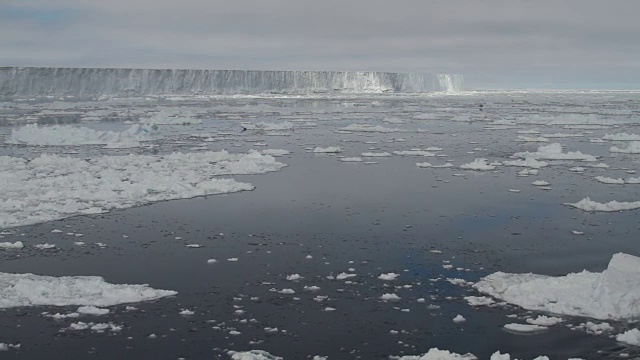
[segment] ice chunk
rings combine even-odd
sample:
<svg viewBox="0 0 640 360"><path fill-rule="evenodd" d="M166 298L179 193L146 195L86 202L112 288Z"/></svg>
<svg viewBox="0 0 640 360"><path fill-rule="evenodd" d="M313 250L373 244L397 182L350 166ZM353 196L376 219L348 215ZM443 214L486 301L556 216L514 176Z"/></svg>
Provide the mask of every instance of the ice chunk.
<svg viewBox="0 0 640 360"><path fill-rule="evenodd" d="M420 355L406 355L398 358L398 360L477 360L476 356L468 353L463 355L455 353L450 352L446 350L440 350L437 348L431 348L427 353Z"/></svg>
<svg viewBox="0 0 640 360"><path fill-rule="evenodd" d="M283 360L282 357L275 356L265 351L259 350L253 350L249 351L241 352L230 351L228 354L232 360Z"/></svg>
<svg viewBox="0 0 640 360"><path fill-rule="evenodd" d="M547 327L543 326L536 325L530 324L526 324L508 323L510 324L505 324L503 327L509 331L526 333L537 332L543 331L548 329Z"/></svg>
<svg viewBox="0 0 640 360"><path fill-rule="evenodd" d="M454 317L452 321L455 323L462 323L466 321L466 317L465 319L462 315L459 314L455 317Z"/></svg>
<svg viewBox="0 0 640 360"><path fill-rule="evenodd" d="M365 152L360 155L363 157L388 157L392 156L390 153L386 152Z"/></svg>
<svg viewBox="0 0 640 360"><path fill-rule="evenodd" d="M550 316L550 317L542 315L540 315L534 319L528 318L530 319L526 319L526 322L530 324L544 326L552 326L562 322L563 321L561 318Z"/></svg>
<svg viewBox="0 0 640 360"><path fill-rule="evenodd" d="M612 201L605 203L600 203L593 201L588 197L583 199L577 203L566 203L564 204L570 206L586 211L591 211L610 212L628 210L632 210L640 208L640 201L632 202L624 202Z"/></svg>
<svg viewBox="0 0 640 360"><path fill-rule="evenodd" d="M538 160L579 160L583 161L592 162L597 161L597 157L595 156L584 154L580 152L570 152L564 153L561 144L557 143L553 143L545 146L540 146L536 152L522 152L514 154L514 157L525 158L532 158Z"/></svg>
<svg viewBox="0 0 640 360"><path fill-rule="evenodd" d="M392 273L384 273L380 275L379 274L378 279L379 279L387 281L391 281L396 279L399 275L400 274Z"/></svg>
<svg viewBox="0 0 640 360"><path fill-rule="evenodd" d="M407 130L395 128L388 128L383 126L377 125L352 124L339 129L343 131L356 132L376 132L383 133L402 132Z"/></svg>
<svg viewBox="0 0 640 360"><path fill-rule="evenodd" d="M596 176L595 179L600 182L602 183L611 184L625 184L625 180L621 178L613 178L601 176Z"/></svg>
<svg viewBox="0 0 640 360"><path fill-rule="evenodd" d="M620 148L615 146L611 147L609 151L612 152L621 153L636 154L640 154L640 141L632 141L634 142L630 142L626 148Z"/></svg>
<svg viewBox="0 0 640 360"><path fill-rule="evenodd" d="M358 157L345 157L338 159L343 162L362 162L363 160L362 158Z"/></svg>
<svg viewBox="0 0 640 360"><path fill-rule="evenodd" d="M145 285L112 284L105 282L103 278L95 276L73 276L55 277L30 274L22 274L0 273L0 308L7 308L27 306L43 306L47 305L60 306L74 305L97 306L109 306L127 303L155 300L164 297L176 295L175 291L153 289Z"/></svg>
<svg viewBox="0 0 640 360"><path fill-rule="evenodd" d="M473 161L473 162L461 165L460 164L460 168L469 170L482 171L494 170L497 167L488 163L487 159L482 158L478 158Z"/></svg>
<svg viewBox="0 0 640 360"><path fill-rule="evenodd" d="M621 141L640 141L640 135L635 134L623 133L617 133L615 134L606 134L603 138L604 140Z"/></svg>
<svg viewBox="0 0 640 360"><path fill-rule="evenodd" d="M24 247L23 243L21 241L17 241L13 243L9 242L1 242L0 244L0 248L9 249L20 249Z"/></svg>
<svg viewBox="0 0 640 360"><path fill-rule="evenodd" d="M313 153L338 153L342 152L342 149L339 147L327 147L323 148L321 147L317 147L312 150Z"/></svg>
<svg viewBox="0 0 640 360"><path fill-rule="evenodd" d="M109 314L110 310L109 309L101 308L94 306L81 306L76 310L78 314L89 315L99 315L97 316Z"/></svg>
<svg viewBox="0 0 640 360"><path fill-rule="evenodd" d="M640 258L629 254L619 253L613 256L607 269L601 273L593 273L586 271L556 277L532 274L514 274L498 272L483 278L473 286L481 292L529 310L543 311L552 313L588 317L599 319L626 319L640 316Z"/></svg>
<svg viewBox="0 0 640 360"><path fill-rule="evenodd" d="M381 300L386 301L399 301L401 298L397 295L393 293L384 293L380 298Z"/></svg>
<svg viewBox="0 0 640 360"><path fill-rule="evenodd" d="M463 298L472 306L487 306L495 303L494 300L488 297L468 296Z"/></svg>
<svg viewBox="0 0 640 360"><path fill-rule="evenodd" d="M636 346L640 346L640 331L636 327L616 336L616 340L627 344Z"/></svg>

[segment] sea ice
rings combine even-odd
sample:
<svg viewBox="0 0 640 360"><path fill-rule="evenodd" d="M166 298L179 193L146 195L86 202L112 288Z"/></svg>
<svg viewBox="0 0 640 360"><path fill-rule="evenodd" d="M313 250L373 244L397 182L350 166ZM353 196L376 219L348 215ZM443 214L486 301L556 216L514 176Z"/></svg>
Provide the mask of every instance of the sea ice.
<svg viewBox="0 0 640 360"><path fill-rule="evenodd" d="M640 208L640 201L632 202L624 202L612 201L605 203L600 203L593 201L588 197L576 203L566 203L564 204L570 206L586 211L614 212L616 211L631 210Z"/></svg>
<svg viewBox="0 0 640 360"><path fill-rule="evenodd" d="M365 152L360 155L363 157L388 157L392 156L390 153L386 152Z"/></svg>
<svg viewBox="0 0 640 360"><path fill-rule="evenodd" d="M636 328L634 328L616 336L616 340L627 344L636 346L640 346L640 330Z"/></svg>
<svg viewBox="0 0 640 360"><path fill-rule="evenodd" d="M625 180L621 178L613 178L601 176L596 176L595 179L600 182L602 183L611 184L625 184Z"/></svg>
<svg viewBox="0 0 640 360"><path fill-rule="evenodd" d="M517 158L530 158L538 160L577 160L589 162L597 161L597 157L595 156L584 154L580 152L563 152L562 145L558 143L554 143L544 146L540 146L536 152L522 152L512 155Z"/></svg>
<svg viewBox="0 0 640 360"><path fill-rule="evenodd" d="M455 353L450 352L446 350L441 350L437 348L431 348L427 353L420 355L407 355L400 357L395 358L401 360L477 360L476 356L468 353L463 355Z"/></svg>
<svg viewBox="0 0 640 360"><path fill-rule="evenodd" d="M497 167L493 165L492 165L487 162L487 159L479 158L473 161L473 162L461 165L459 167L463 169L479 171L484 171L493 170Z"/></svg>
<svg viewBox="0 0 640 360"><path fill-rule="evenodd" d="M630 142L626 148L620 148L615 146L611 147L609 151L612 152L619 153L636 154L640 154L640 141L632 141L634 142Z"/></svg>
<svg viewBox="0 0 640 360"><path fill-rule="evenodd" d="M1 242L0 244L0 248L9 249L22 249L24 246L22 242L21 241L17 241L13 243L9 242Z"/></svg>
<svg viewBox="0 0 640 360"><path fill-rule="evenodd" d="M96 307L97 306L80 306L76 311L77 313L85 315L98 315L96 316L104 315L108 314L110 311L109 309Z"/></svg>
<svg viewBox="0 0 640 360"><path fill-rule="evenodd" d="M505 324L503 327L509 331L526 333L537 332L543 331L548 329L547 327L543 326L536 325L530 324L526 324L508 323L510 324Z"/></svg>
<svg viewBox="0 0 640 360"><path fill-rule="evenodd" d="M534 319L529 318L525 321L530 324L542 326L552 326L562 322L564 320L563 319L556 317L550 316L540 315Z"/></svg>
<svg viewBox="0 0 640 360"><path fill-rule="evenodd" d="M399 301L401 298L397 295L393 293L384 293L380 298L381 300L386 301Z"/></svg>
<svg viewBox="0 0 640 360"><path fill-rule="evenodd" d="M621 141L640 141L640 135L635 134L623 133L617 133L615 134L606 134L603 138L604 140Z"/></svg>
<svg viewBox="0 0 640 360"><path fill-rule="evenodd" d="M250 190L254 188L251 184L237 182L231 179L219 179L214 177L220 175L255 174L276 171L287 165L277 162L273 157L253 151L245 154L232 154L225 151L181 154L175 153L164 156L139 155L117 156L104 156L91 159L84 159L44 154L32 160L0 155L0 181L3 185L3 190L0 194L0 228L33 224L77 215L102 213L114 209L122 209L159 201Z"/></svg>
<svg viewBox="0 0 640 360"><path fill-rule="evenodd" d="M387 281L391 281L396 279L399 275L400 274L392 273L384 273L380 275L379 274L378 279L379 279Z"/></svg>
<svg viewBox="0 0 640 360"><path fill-rule="evenodd" d="M619 253L613 256L607 269L601 273L593 273L586 271L556 277L532 274L514 274L497 272L483 278L472 286L481 292L528 310L542 311L558 314L589 317L597 319L626 319L640 316L640 258L629 254Z"/></svg>
<svg viewBox="0 0 640 360"><path fill-rule="evenodd" d="M394 151L393 150L393 154L403 156L414 156L433 157L437 155L432 152L431 152L424 150L419 150L415 149L417 150Z"/></svg>
<svg viewBox="0 0 640 360"><path fill-rule="evenodd" d="M11 136L7 139L7 143L17 144L59 146L64 145L108 145L113 148L134 147L141 146L140 142L152 140L150 134L153 130L143 125L133 125L123 132L99 131L83 127L65 125L43 126L41 127L36 124L29 124L20 128L12 130Z"/></svg>
<svg viewBox="0 0 640 360"><path fill-rule="evenodd" d="M340 158L339 161L346 162L361 162L364 160L360 157L342 157L344 158Z"/></svg>
<svg viewBox="0 0 640 360"><path fill-rule="evenodd" d="M228 352L228 354L232 360L283 360L282 357L275 356L265 351L259 350L250 350L252 351L238 352L232 351Z"/></svg>
<svg viewBox="0 0 640 360"><path fill-rule="evenodd" d="M339 147L326 147L324 148L320 147L316 147L311 151L314 153L338 153L342 152L342 149Z"/></svg>
<svg viewBox="0 0 640 360"><path fill-rule="evenodd" d="M73 276L55 277L30 274L22 274L0 273L0 308L7 308L29 306L44 306L48 305L57 306L77 305L94 306L109 306L127 303L155 300L164 297L176 295L175 291L153 289L145 285L112 284L105 282L103 278L95 276Z"/></svg>
<svg viewBox="0 0 640 360"><path fill-rule="evenodd" d="M488 297L468 296L463 298L472 306L487 306L495 303L493 299L492 299Z"/></svg>
<svg viewBox="0 0 640 360"><path fill-rule="evenodd" d="M455 317L454 317L452 321L455 323L462 323L466 321L466 317L465 319L462 315L459 314Z"/></svg>
<svg viewBox="0 0 640 360"><path fill-rule="evenodd" d="M402 132L406 130L395 128L388 128L383 126L377 125L352 124L339 129L343 131L356 132L376 132L383 133Z"/></svg>

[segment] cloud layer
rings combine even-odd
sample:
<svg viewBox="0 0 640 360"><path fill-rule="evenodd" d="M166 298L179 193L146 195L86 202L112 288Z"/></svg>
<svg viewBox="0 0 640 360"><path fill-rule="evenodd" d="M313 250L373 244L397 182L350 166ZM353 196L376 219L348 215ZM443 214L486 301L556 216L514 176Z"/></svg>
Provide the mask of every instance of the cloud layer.
<svg viewBox="0 0 640 360"><path fill-rule="evenodd" d="M452 72L464 74L468 85L477 88L506 87L565 87L640 88L640 49L638 45L640 2L635 0L602 1L598 0L441 0L437 1L421 0L385 1L377 0L322 1L264 0L211 1L91 0L7 0L0 7L0 65L53 66L252 69L360 70L412 72Z"/></svg>

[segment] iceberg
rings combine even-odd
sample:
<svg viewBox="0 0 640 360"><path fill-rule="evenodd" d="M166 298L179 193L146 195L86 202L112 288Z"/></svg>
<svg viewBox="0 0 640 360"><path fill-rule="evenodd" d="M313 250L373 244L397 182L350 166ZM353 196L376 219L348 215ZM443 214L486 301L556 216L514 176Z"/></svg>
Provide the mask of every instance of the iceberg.
<svg viewBox="0 0 640 360"><path fill-rule="evenodd" d="M136 95L165 94L184 95L255 94L272 93L283 94L336 93L420 93L438 91L450 93L461 91L464 77L456 74L420 74L361 71L274 71L252 70L201 70L153 69L85 68L21 67L0 67L0 96L33 96L56 95L61 96Z"/></svg>

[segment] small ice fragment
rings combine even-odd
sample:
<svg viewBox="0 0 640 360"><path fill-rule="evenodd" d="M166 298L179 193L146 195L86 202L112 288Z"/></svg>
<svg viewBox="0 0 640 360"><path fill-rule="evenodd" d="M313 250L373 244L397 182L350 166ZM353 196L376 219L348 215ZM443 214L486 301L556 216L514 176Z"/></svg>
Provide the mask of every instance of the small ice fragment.
<svg viewBox="0 0 640 360"><path fill-rule="evenodd" d="M453 318L453 322L456 323L461 323L466 321L466 320L462 315L458 314L457 316Z"/></svg>
<svg viewBox="0 0 640 360"><path fill-rule="evenodd" d="M379 275L378 279L386 281L391 281L396 279L400 274L398 274L390 272L391 273L384 273L380 275Z"/></svg>

